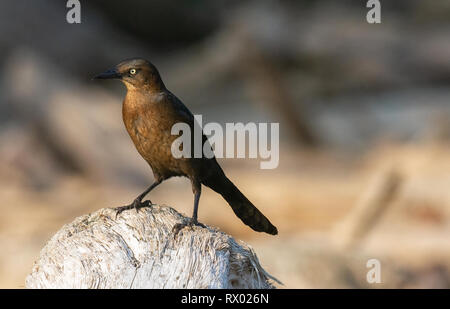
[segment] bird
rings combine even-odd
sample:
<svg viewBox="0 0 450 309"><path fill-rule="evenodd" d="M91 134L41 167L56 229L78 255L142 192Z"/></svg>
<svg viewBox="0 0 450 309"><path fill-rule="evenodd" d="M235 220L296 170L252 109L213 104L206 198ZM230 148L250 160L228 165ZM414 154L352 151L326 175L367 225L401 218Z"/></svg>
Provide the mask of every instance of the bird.
<svg viewBox="0 0 450 309"><path fill-rule="evenodd" d="M116 208L118 214L126 210L133 209L138 210L143 207L151 207L152 203L150 200L143 201L146 195L168 178L179 176L186 177L191 181L194 196L193 215L173 227L173 231L177 233L186 226L205 226L198 222L198 209L202 185L210 188L221 195L231 207L235 214L247 225L255 231L274 235L278 233L277 229L246 197L228 178L214 156L205 156L188 158L184 157L177 158L172 155L171 146L178 136L172 134L172 127L178 123L186 123L193 130L198 123L189 109L171 92L167 89L156 66L142 58L132 58L121 62L112 68L94 77L94 79L116 79L121 81L125 86L127 90L122 106L122 116L126 129L138 152L149 165L153 173L155 181L130 204ZM202 142L210 147L207 137L202 133Z"/></svg>

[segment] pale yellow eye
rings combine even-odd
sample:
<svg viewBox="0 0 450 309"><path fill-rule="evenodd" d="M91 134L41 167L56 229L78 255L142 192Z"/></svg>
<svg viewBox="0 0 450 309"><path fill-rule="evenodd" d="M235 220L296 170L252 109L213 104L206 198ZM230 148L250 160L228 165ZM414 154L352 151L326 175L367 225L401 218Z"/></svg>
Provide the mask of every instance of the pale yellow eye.
<svg viewBox="0 0 450 309"><path fill-rule="evenodd" d="M130 74L135 75L136 73L136 69L130 69L130 72L129 70Z"/></svg>

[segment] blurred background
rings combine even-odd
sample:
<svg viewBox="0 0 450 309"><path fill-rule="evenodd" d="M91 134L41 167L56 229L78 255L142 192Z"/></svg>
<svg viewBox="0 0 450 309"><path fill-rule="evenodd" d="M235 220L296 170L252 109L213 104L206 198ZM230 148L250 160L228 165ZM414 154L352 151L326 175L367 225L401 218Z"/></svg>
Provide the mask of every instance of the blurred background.
<svg viewBox="0 0 450 309"><path fill-rule="evenodd" d="M127 204L153 181L151 170L135 149L122 123L121 103L126 91L121 83L91 81L92 77L127 58L142 57L150 60L158 67L165 83L195 114L202 114L204 122L280 122L280 164L276 170L260 170L258 159L219 159L229 177L279 229L278 237L255 233L240 221L221 197L208 189L203 190L199 211L200 221L215 226L253 246L264 268L290 288L450 288L450 0L423 1L413 0L382 1L381 24L368 24L366 1L239 1L199 0L181 1L97 0L81 1L81 24L67 24L66 1L48 0L32 1L0 1L0 288L21 288L40 250L55 232L78 216L104 208ZM149 195L154 203L170 205L186 215L191 215L193 198L189 180L178 178L167 181ZM378 259L381 264L381 283L369 284L366 279L368 259Z"/></svg>

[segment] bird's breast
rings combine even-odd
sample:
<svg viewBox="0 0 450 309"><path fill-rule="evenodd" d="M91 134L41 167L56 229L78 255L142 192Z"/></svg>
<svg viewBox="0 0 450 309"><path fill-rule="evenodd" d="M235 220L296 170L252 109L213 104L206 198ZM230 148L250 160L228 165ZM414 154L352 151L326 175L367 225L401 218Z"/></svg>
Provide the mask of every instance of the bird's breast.
<svg viewBox="0 0 450 309"><path fill-rule="evenodd" d="M178 137L171 134L172 127L175 121L168 110L157 106L152 106L138 107L135 105L130 105L124 104L123 109L123 118L125 126L136 148L140 154L150 165L155 173L161 174L174 175L173 170L179 170L180 160L175 159L171 151L172 142Z"/></svg>

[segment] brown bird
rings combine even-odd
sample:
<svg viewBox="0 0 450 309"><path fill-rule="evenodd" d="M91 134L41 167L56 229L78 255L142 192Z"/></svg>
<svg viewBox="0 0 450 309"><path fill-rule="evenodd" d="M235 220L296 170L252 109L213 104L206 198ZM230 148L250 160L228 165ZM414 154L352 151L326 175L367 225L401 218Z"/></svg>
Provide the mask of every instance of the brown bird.
<svg viewBox="0 0 450 309"><path fill-rule="evenodd" d="M150 186L129 205L117 208L117 214L128 209L151 206L151 201L142 201L146 195L163 181L174 176L183 176L190 179L194 195L194 206L192 218L182 224L177 224L174 228L175 233L185 226L199 225L197 215L202 184L212 189L223 196L238 217L255 231L277 235L277 229L239 190L227 177L214 157L210 158L175 158L172 154L171 145L179 136L170 134L172 127L178 123L188 123L193 133L194 125L199 126L189 109L174 95L166 88L156 67L145 59L132 59L121 62L112 69L93 78L97 79L119 79L125 84L127 91L123 104L122 113L125 126L139 153L149 164L154 174L155 182ZM209 142L203 134L203 144ZM192 149L195 143L191 142Z"/></svg>

